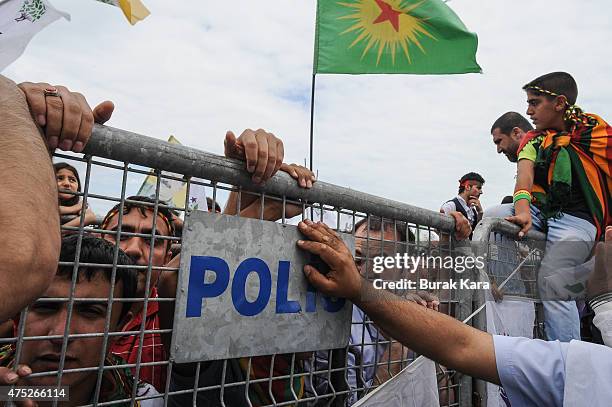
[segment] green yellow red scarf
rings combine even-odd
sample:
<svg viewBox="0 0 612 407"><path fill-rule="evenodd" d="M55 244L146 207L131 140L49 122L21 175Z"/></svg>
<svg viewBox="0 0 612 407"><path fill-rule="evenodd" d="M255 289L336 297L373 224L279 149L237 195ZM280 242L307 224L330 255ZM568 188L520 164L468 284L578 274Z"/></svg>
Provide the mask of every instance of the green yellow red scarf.
<svg viewBox="0 0 612 407"><path fill-rule="evenodd" d="M605 227L612 224L612 217L610 213L612 206L612 128L600 116L580 112L580 120L575 121L570 132L558 132L553 130L531 131L524 137L519 148L519 153L527 143L537 137L543 136L535 166L546 169L548 185L534 185L532 191L534 203L542 212L545 218L555 218L560 214L567 202L572 183L572 173L576 178L582 189L586 203L597 229L597 240L601 237Z"/></svg>

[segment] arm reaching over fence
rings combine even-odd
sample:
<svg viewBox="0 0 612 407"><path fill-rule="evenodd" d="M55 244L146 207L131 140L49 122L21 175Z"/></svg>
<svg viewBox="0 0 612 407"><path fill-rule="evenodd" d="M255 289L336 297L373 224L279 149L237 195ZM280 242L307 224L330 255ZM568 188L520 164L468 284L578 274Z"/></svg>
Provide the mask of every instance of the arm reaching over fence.
<svg viewBox="0 0 612 407"><path fill-rule="evenodd" d="M30 114L25 96L13 82L0 75L0 148L2 155L0 162L0 172L4 178L0 208L0 233L5 239L4 246L0 256L0 322L10 318L42 294L50 283L56 270L60 247L59 216L57 202L57 187L47 149L39 131ZM20 220L16 223L16 216L20 216ZM41 237L41 231L45 231L45 235Z"/></svg>
<svg viewBox="0 0 612 407"><path fill-rule="evenodd" d="M374 323L403 344L435 361L462 372L503 386L512 405L565 406L577 406L587 399L592 406L607 406L612 393L609 385L612 369L612 350L604 346L578 341L567 343L492 335L480 331L440 313L435 312L408 301L404 301L388 292L374 289L372 285L361 277L353 262L349 250L336 233L323 224L306 221L299 224L300 229L309 240L298 240L298 247L319 256L330 266L330 271L324 275L311 266L305 266L304 272L311 284L326 295L348 298L368 314ZM599 264L608 269L611 265L602 261L600 256ZM436 335L429 335L435 329Z"/></svg>
<svg viewBox="0 0 612 407"><path fill-rule="evenodd" d="M492 338L489 334L476 330L445 315L428 309L410 301L405 301L383 290L375 290L371 284L362 279L354 264L351 253L336 233L323 224L307 221L299 223L300 230L311 240L298 242L299 247L319 256L330 266L330 272L324 276L311 266L305 266L304 271L308 279L314 286L325 294L349 299L357 305L380 327L391 336L415 351L449 367L494 383L499 383L499 377L497 373ZM426 334L435 326L438 333L435 337Z"/></svg>

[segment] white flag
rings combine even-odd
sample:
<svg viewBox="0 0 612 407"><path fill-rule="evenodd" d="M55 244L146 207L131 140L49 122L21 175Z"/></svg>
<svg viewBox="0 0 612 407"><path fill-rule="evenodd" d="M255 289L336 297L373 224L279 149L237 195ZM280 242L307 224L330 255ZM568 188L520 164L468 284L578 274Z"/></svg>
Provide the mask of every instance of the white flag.
<svg viewBox="0 0 612 407"><path fill-rule="evenodd" d="M40 31L47 26L61 17L70 20L70 15L66 13L59 11L50 4L48 0L9 0L0 5L0 72L22 55L26 47L32 38Z"/></svg>
<svg viewBox="0 0 612 407"><path fill-rule="evenodd" d="M357 407L401 407L408 406L431 407L440 407L435 365L433 361L421 356L402 371L352 406Z"/></svg>
<svg viewBox="0 0 612 407"><path fill-rule="evenodd" d="M502 302L498 303L491 301L486 301L486 309L487 331L494 335L503 335L507 336L533 338L533 331L535 319L535 306L532 300L526 299L522 299L506 296ZM487 382L487 407L506 407L511 405L502 387Z"/></svg>

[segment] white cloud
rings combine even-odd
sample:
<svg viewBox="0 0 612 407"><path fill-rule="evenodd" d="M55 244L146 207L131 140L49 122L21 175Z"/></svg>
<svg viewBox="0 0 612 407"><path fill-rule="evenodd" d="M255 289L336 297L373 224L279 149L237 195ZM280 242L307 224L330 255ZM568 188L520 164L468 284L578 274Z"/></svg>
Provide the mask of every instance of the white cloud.
<svg viewBox="0 0 612 407"><path fill-rule="evenodd" d="M612 87L606 76L611 71L608 14L611 5L605 0L550 0L532 1L452 0L449 4L480 39L478 59L485 73L453 76L318 76L315 121L315 165L323 180L435 210L456 193L457 181L465 172L478 171L487 179L483 204L490 207L512 192L514 169L502 156L497 156L489 136L490 124L502 113L509 110L524 112L525 106L521 85L539 75L556 69L573 73L580 86L579 104L606 117L611 117ZM284 138L288 161L301 163L308 154L309 106L313 51L315 1L299 0L287 2L269 0L220 2L188 0L177 2L146 0L151 16L132 28L118 9L92 1L53 0L55 7L72 13L72 23L57 22L34 39L23 57L3 73L16 80L42 80L66 85L85 94L92 104L110 98L118 106L111 125L163 139L174 133L184 144L209 151L222 152L222 139L227 129L238 131L246 127L265 128Z"/></svg>

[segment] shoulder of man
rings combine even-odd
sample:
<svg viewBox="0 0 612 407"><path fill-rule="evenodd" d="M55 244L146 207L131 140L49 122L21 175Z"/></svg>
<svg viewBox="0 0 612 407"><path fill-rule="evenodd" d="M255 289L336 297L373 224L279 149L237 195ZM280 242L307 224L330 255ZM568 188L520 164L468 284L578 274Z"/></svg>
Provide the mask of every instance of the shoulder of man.
<svg viewBox="0 0 612 407"><path fill-rule="evenodd" d="M455 203L455 198L452 199L447 201L441 206L440 210L444 212L445 213L447 213L458 210L457 209Z"/></svg>

